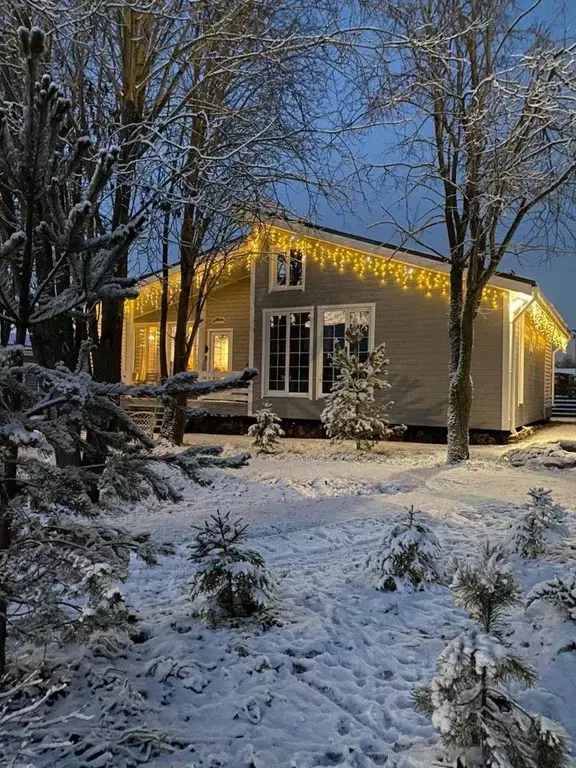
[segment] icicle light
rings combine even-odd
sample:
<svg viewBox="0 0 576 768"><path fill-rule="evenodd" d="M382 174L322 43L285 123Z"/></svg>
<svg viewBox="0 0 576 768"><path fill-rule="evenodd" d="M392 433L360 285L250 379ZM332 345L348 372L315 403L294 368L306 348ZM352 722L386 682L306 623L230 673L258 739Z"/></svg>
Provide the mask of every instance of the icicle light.
<svg viewBox="0 0 576 768"><path fill-rule="evenodd" d="M420 290L428 299L438 295L448 302L450 281L449 274L426 267L413 265L394 258L372 255L340 245L321 241L313 237L300 235L275 227L259 228L247 239L245 247L237 255L231 254L224 269L219 265L213 267L222 271L222 276L233 277L249 271L251 264L259 258L262 251L264 238L268 236L268 251L274 253L288 253L292 248L301 251L306 259L311 259L322 268L331 267L342 273L352 271L360 278L367 276L377 277L381 286L396 284L403 290ZM539 300L530 305L530 319L539 337L553 346L565 350L570 337L549 311ZM139 297L132 302L134 315L139 315L159 310L161 298L161 284L159 279L142 286ZM496 310L502 308L507 290L489 285L482 291L483 306ZM178 294L181 279L177 273L169 276L169 302ZM197 275L196 284L200 283L201 275Z"/></svg>
<svg viewBox="0 0 576 768"><path fill-rule="evenodd" d="M431 269L406 263L394 258L370 255L342 246L317 240L311 237L303 237L280 229L270 228L268 233L273 252L287 252L291 249L297 249L324 268L328 266L335 268L341 273L352 271L361 278L365 276L374 276L379 279L381 285L396 284L403 290L416 289L422 291L428 299L438 294L448 300L449 296L450 279L448 274ZM483 292L483 303L495 309L502 308L505 290L492 286L487 286Z"/></svg>

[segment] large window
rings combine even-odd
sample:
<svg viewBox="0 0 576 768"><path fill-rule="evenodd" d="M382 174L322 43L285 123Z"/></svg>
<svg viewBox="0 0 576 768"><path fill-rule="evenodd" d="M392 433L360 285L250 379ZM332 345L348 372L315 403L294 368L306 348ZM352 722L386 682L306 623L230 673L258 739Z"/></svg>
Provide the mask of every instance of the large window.
<svg viewBox="0 0 576 768"><path fill-rule="evenodd" d="M374 309L372 305L355 306L325 307L319 309L319 346L321 353L318 375L318 391L321 396L328 394L331 390L338 373L333 363L333 357L335 349L346 345L346 330L355 323L364 326L365 332L358 349L352 351L358 354L361 360L367 359L373 340L374 316Z"/></svg>
<svg viewBox="0 0 576 768"><path fill-rule="evenodd" d="M270 261L270 290L279 290L300 289L304 289L304 269L305 261L303 253L299 250L293 249L288 253L284 253L274 254Z"/></svg>
<svg viewBox="0 0 576 768"><path fill-rule="evenodd" d="M311 330L312 314L311 310L298 309L283 311L268 311L264 313L264 354L265 368L264 395L277 395L308 396L310 391L310 382Z"/></svg>
<svg viewBox="0 0 576 768"><path fill-rule="evenodd" d="M160 333L159 324L136 324L135 329L134 362L132 377L133 382L146 383L156 383L160 378L160 358L159 353L160 343ZM171 373L173 367L174 349L175 324L171 323L167 326L168 373ZM188 364L188 370L195 370L197 366L197 335L196 337ZM187 330L191 333L191 325Z"/></svg>

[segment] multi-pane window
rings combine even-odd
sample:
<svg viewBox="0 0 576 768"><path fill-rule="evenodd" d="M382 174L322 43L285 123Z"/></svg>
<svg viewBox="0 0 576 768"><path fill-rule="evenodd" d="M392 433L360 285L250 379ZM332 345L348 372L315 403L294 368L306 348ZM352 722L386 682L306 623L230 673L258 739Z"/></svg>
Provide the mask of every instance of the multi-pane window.
<svg viewBox="0 0 576 768"><path fill-rule="evenodd" d="M267 315L267 332L266 337L268 366L266 386L268 394L305 394L309 393L310 372L311 313L307 311L274 312Z"/></svg>
<svg viewBox="0 0 576 768"><path fill-rule="evenodd" d="M297 288L302 288L304 281L304 257L302 251L293 248L289 253L280 253L275 255L271 262L271 290L279 290Z"/></svg>
<svg viewBox="0 0 576 768"><path fill-rule="evenodd" d="M160 379L160 331L159 324L139 324L135 326L134 343L134 364L132 378L133 382L154 383ZM175 324L171 323L167 326L167 339L168 373L171 374L173 368ZM188 365L188 370L195 370L197 363L197 337L195 338ZM191 333L192 327L188 326L187 333Z"/></svg>
<svg viewBox="0 0 576 768"><path fill-rule="evenodd" d="M352 325L361 325L364 329L364 333L360 341L358 349L350 351L359 355L360 361L365 361L369 355L370 336L372 321L372 311L361 307L355 308L328 308L321 310L319 318L322 337L321 382L321 394L329 394L339 372L333 365L333 357L335 349L346 345L346 331Z"/></svg>

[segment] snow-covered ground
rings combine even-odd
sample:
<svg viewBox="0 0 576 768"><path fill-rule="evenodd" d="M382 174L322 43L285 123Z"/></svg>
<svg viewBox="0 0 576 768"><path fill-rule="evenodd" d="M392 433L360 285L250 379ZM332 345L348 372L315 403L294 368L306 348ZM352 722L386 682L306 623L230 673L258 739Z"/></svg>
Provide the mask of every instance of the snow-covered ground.
<svg viewBox="0 0 576 768"><path fill-rule="evenodd" d="M139 609L141 622L119 648L95 639L88 648L66 649L71 693L53 705L50 718L78 709L90 716L46 729L47 742L72 735L73 749L47 751L38 765L62 768L127 768L144 762L161 768L311 768L315 766L429 768L434 762L436 736L428 720L414 709L411 698L412 687L431 679L440 649L467 625L467 615L455 609L449 589L437 586L420 593L383 594L374 590L362 565L384 530L411 504L422 510L441 542L446 558L478 552L483 540L500 538L532 486L551 487L556 501L573 510L576 505L576 470L559 471L519 469L502 462L503 447L475 448L472 463L459 469L443 466L444 447L389 443L373 461L356 461L348 452L317 441L286 441L282 444L299 450L273 457L255 457L243 471L218 473L212 488L187 488L185 500L175 506L150 503L122 516L118 523L176 544L176 554L153 569L137 564L125 591L129 604ZM260 551L281 582L282 624L264 631L253 628L209 629L193 615L188 593L193 569L186 552L197 525L216 510L237 512L249 524L250 546ZM517 693L522 703L562 724L576 741L576 627L551 608L538 603L509 617L510 639L541 676L537 689ZM518 579L525 591L540 581L565 572L576 557L576 515L571 515L571 537L540 562L513 561ZM245 441L223 437L209 439L234 448ZM562 436L576 438L576 426L564 424ZM539 442L557 438L553 429L534 437Z"/></svg>

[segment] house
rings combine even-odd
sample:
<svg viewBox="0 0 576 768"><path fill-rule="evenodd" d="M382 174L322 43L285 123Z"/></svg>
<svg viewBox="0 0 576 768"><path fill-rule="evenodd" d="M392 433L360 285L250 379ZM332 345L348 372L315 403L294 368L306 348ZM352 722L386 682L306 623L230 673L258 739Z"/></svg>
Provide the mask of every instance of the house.
<svg viewBox="0 0 576 768"><path fill-rule="evenodd" d="M372 240L297 221L275 220L254 234L241 246L206 303L190 366L206 377L221 376L249 365L259 368L261 374L244 395L223 395L220 402L209 404L215 414L252 415L268 400L283 419L318 420L336 374L331 360L334 346L343 342L346 328L354 319L366 323L366 349L385 340L394 402L391 413L394 422L423 427L445 427L448 381L448 325L449 261L421 252L384 245ZM567 326L533 281L510 274L497 274L485 290L476 325L473 376L475 394L471 419L471 428L506 432L548 418L552 409L554 381L554 354L567 346L570 336ZM160 283L156 275L142 282L140 297L126 305L123 371L125 381L154 381L159 374L158 351ZM170 305L168 334L173 333L176 306ZM170 277L174 295L178 289L176 269Z"/></svg>

